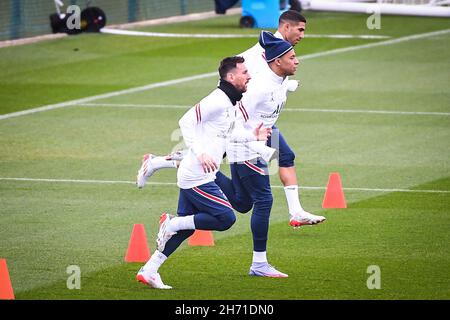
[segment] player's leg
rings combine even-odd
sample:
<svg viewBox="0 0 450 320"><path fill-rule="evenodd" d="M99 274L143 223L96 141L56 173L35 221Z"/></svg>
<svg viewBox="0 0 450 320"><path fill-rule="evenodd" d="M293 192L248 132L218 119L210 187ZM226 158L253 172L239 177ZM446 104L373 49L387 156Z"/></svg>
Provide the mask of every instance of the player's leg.
<svg viewBox="0 0 450 320"><path fill-rule="evenodd" d="M182 243L185 240L193 234L194 230L189 228L189 225L186 226L186 230L180 230L176 232L167 233L167 229L171 219L170 215L163 213L161 216L160 225L157 242L157 248L151 257L143 267L139 271L136 277L138 281L158 289L171 289L171 287L164 284L161 279L160 275L158 271L161 266L167 259ZM180 192L178 206L178 215L183 217L188 216L193 217L196 211L195 207L191 204L184 191L180 188ZM163 247L160 247L161 240L165 237L167 237Z"/></svg>
<svg viewBox="0 0 450 320"><path fill-rule="evenodd" d="M162 223L158 234L157 245L159 251L170 255L181 243L184 239L179 243L172 240L177 238L177 234L182 231L199 229L200 230L207 230L224 231L230 228L234 223L236 218L231 205L225 197L220 189L213 181L190 189L180 189L180 195L178 217L172 217L166 214ZM173 246L175 248L168 251L166 249Z"/></svg>
<svg viewBox="0 0 450 320"><path fill-rule="evenodd" d="M298 227L302 225L311 225L326 221L325 217L312 214L303 209L300 202L297 174L294 162L295 160L295 154L289 146L280 131L274 125L272 133L272 139L269 140L268 144L279 150L279 176L284 188L286 198L288 205L290 217L290 225L294 227Z"/></svg>
<svg viewBox="0 0 450 320"><path fill-rule="evenodd" d="M188 150L183 150L171 153L166 156L158 156L151 154L145 154L143 157L140 169L138 171L136 178L136 184L139 188L143 188L146 183L148 178L154 174L157 170L168 168L178 168L180 162L183 158L187 151Z"/></svg>
<svg viewBox="0 0 450 320"><path fill-rule="evenodd" d="M178 211L178 217L172 217L167 214L163 214L157 238L157 249L149 260L139 272L137 276L137 280L158 289L170 289L170 287L164 285L158 272L159 268L166 260L181 244L185 240L194 233L195 229L202 230L207 230L224 231L230 228L235 222L236 218L231 206L220 189L215 183L211 182L200 186L189 189L181 189L180 193Z"/></svg>
<svg viewBox="0 0 450 320"><path fill-rule="evenodd" d="M253 203L252 199L242 184L242 182L238 175L237 170L236 164L230 164L231 175L231 179L229 178L221 172L217 172L215 182L220 188L222 190L234 209L241 213L246 213L250 211L253 207Z"/></svg>
<svg viewBox="0 0 450 320"><path fill-rule="evenodd" d="M229 229L236 222L236 217L233 211L232 206L222 191L216 183L212 182L190 189L188 194L197 211L197 212L194 218L195 229L205 230L224 231Z"/></svg>
<svg viewBox="0 0 450 320"><path fill-rule="evenodd" d="M246 161L242 164L237 164L237 169L243 185L252 198L253 204L253 210L251 218L251 228L253 239L253 256L252 263L249 274L257 276L278 277L287 277L287 275L277 270L268 263L267 256L267 245L270 214L273 202L270 184L270 180L268 174L267 165L262 161L252 162Z"/></svg>

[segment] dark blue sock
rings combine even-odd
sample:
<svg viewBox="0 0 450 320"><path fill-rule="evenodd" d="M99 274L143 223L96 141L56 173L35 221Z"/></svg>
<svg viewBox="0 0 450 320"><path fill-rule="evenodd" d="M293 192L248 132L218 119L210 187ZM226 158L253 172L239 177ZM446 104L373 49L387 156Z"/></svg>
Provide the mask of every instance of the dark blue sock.
<svg viewBox="0 0 450 320"><path fill-rule="evenodd" d="M164 249L162 253L167 257L169 257L182 243L182 242L193 234L195 230L180 230L167 242Z"/></svg>

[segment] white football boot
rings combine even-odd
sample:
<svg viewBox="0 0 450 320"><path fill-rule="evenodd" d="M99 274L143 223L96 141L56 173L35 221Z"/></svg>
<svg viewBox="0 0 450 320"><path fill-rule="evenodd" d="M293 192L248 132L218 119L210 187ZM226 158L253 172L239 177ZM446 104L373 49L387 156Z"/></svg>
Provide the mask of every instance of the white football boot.
<svg viewBox="0 0 450 320"><path fill-rule="evenodd" d="M151 154L145 154L143 157L142 163L140 168L137 174L136 180L136 184L138 188L143 188L145 185L148 177L150 177L156 171L152 164L152 160L155 156Z"/></svg>
<svg viewBox="0 0 450 320"><path fill-rule="evenodd" d="M267 262L259 262L255 263L255 261L250 268L249 275L254 276L270 277L277 278L284 278L288 277L288 275L279 271L272 266Z"/></svg>
<svg viewBox="0 0 450 320"><path fill-rule="evenodd" d="M172 287L164 284L159 274L160 273L155 273L149 274L145 272L144 272L143 268L141 268L138 273L136 277L137 281L156 289L172 289Z"/></svg>
<svg viewBox="0 0 450 320"><path fill-rule="evenodd" d="M172 217L168 214L166 213L161 214L159 231L157 237L157 248L159 252L163 252L164 249L167 242L168 241L169 241L172 236L176 234L176 232L169 232L167 229L168 226Z"/></svg>
<svg viewBox="0 0 450 320"><path fill-rule="evenodd" d="M315 215L305 211L300 212L290 216L290 220L289 225L293 227L299 227L305 225L314 225L325 221L327 219L323 216L321 216Z"/></svg>

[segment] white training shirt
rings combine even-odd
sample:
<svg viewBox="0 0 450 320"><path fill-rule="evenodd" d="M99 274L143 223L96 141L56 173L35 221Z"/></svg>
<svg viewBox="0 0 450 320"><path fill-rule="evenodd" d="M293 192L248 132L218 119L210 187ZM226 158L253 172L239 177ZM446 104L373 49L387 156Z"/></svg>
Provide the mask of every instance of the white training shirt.
<svg viewBox="0 0 450 320"><path fill-rule="evenodd" d="M279 115L287 101L288 81L287 77L283 78L277 75L268 67L260 71L257 77L251 79L241 101L238 102L239 110L239 117L247 130L251 131L262 123L264 128L272 128L278 119ZM251 144L238 142L240 143L229 143L227 146L227 156L230 162L240 162L250 160L258 157L258 153L251 149Z"/></svg>
<svg viewBox="0 0 450 320"><path fill-rule="evenodd" d="M178 184L180 188L190 188L215 180L215 173L204 174L203 169L195 156L204 151L210 155L218 155L214 158L218 166L222 161L222 156L225 151L230 162L237 162L249 160L260 156L251 147L253 143L259 143L265 146L265 142L254 142L253 129L261 123L260 119L263 119L264 127L272 127L278 118L279 113L286 102L286 89L288 77L284 80L273 73L265 59L265 50L258 42L252 47L237 56L244 57L246 66L252 78L249 83L247 91L244 95L242 101L233 106L224 92L220 89L216 89L196 106L190 109L179 122L185 144L190 149L185 157L189 157L188 161L182 161L178 172ZM221 126L229 128L229 124L223 118L224 113L222 104L226 101L230 109L237 110L238 119L235 123L234 135L229 138L227 143L219 139L212 143L211 137L207 143L198 142L194 147L194 131L203 126L203 130L197 134L199 142L207 136L212 137L211 132L223 131L224 127L220 129L213 122L221 123ZM213 146L217 146L217 150L202 150L201 146ZM211 122L207 121L206 116L213 118L220 114L222 115ZM277 31L274 35L283 40L282 35ZM219 96L223 99L221 102L213 100ZM272 92L277 101L272 101ZM201 122L197 122L199 114ZM210 109L209 105L216 105ZM260 80L259 73L263 75ZM244 128L248 131L244 134ZM266 82L267 77L270 81ZM205 111L208 107L209 112Z"/></svg>
<svg viewBox="0 0 450 320"><path fill-rule="evenodd" d="M181 162L177 174L177 183L180 188L187 189L195 187L215 180L218 169L213 172L208 173L204 173L203 168L197 157L202 154L205 153L212 157L218 166L220 166L229 141L240 142L256 140L253 132L245 129L242 122L237 121L239 109L238 104L233 105L228 97L222 90L217 88L204 98L195 106L186 112L179 122L185 143L190 148Z"/></svg>
<svg viewBox="0 0 450 320"><path fill-rule="evenodd" d="M240 54L245 59L244 63L252 78L248 85L247 92L244 93L241 102L238 102L240 112L239 117L247 130L252 130L262 123L264 127L271 128L276 122L282 109L286 103L289 83L288 77L283 79L274 73L270 68L265 58L265 50L258 42L254 46ZM251 148L253 143L229 143L227 149L227 156L230 162L240 162L258 158L259 154ZM283 36L277 31L274 36L283 40ZM262 144L266 144L263 142L256 142Z"/></svg>

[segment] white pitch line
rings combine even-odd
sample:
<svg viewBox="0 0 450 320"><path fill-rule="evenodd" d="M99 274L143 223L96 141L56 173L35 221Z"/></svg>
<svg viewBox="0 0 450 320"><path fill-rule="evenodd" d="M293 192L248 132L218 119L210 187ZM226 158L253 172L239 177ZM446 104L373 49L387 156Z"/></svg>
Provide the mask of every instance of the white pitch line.
<svg viewBox="0 0 450 320"><path fill-rule="evenodd" d="M308 38L323 38L344 39L390 39L391 37L392 36L378 35L360 35L340 34L306 34L305 37Z"/></svg>
<svg viewBox="0 0 450 320"><path fill-rule="evenodd" d="M134 93L161 87L171 86L172 85L210 77L217 76L217 72L212 72L186 77L180 78L168 81L154 83L142 86L108 93L60 103L40 107L12 113L0 115L0 120L52 110L89 102L101 99L109 98L126 94ZM368 44L354 46L326 51L307 55L300 57L303 60L312 59L320 57L354 51L364 49L395 44L407 41L415 40L445 34L450 32L450 29L446 29L438 31L407 36L389 40Z"/></svg>
<svg viewBox="0 0 450 320"><path fill-rule="evenodd" d="M426 33L419 34L397 38L389 40L377 42L373 43L342 48L321 52L310 54L299 58L304 60L308 59L312 59L325 56L337 54L359 50L364 49L395 44L403 42L436 36L445 34L450 32L450 28L442 30Z"/></svg>
<svg viewBox="0 0 450 320"><path fill-rule="evenodd" d="M157 37L170 38L211 38L215 39L228 38L253 38L257 39L259 35L257 34L197 34L175 33L146 32L140 31L118 29L106 28L100 29L101 33L118 35L135 36ZM309 34L304 37L313 38L323 38L346 39L386 39L391 38L390 36L376 35L362 35L340 34Z"/></svg>
<svg viewBox="0 0 450 320"><path fill-rule="evenodd" d="M81 104L78 104L78 106L97 107L103 107L124 108L155 108L182 109L186 109L191 107L193 106L185 105L169 105L151 104L153 105L145 104L120 104L100 103L85 103Z"/></svg>
<svg viewBox="0 0 450 320"><path fill-rule="evenodd" d="M442 116L450 116L450 113L444 112L429 112L401 111L379 110L369 110L347 109L326 109L304 108L284 108L283 111L287 111L294 112L296 111L301 112L314 112L337 113L357 113L380 114L404 115L421 115Z"/></svg>
<svg viewBox="0 0 450 320"><path fill-rule="evenodd" d="M377 114L400 115L419 115L442 116L450 116L450 111L449 113L443 112L436 112L402 111L378 110L347 109L333 109L299 108L294 107L292 108L283 108L283 111L292 112L312 112L335 113L340 113ZM144 104L124 104L102 103L83 103L78 106L99 107L129 108L146 108L181 109L187 109L193 106L185 105L176 105Z"/></svg>
<svg viewBox="0 0 450 320"><path fill-rule="evenodd" d="M109 98L126 94L135 93L147 90L174 85L177 84L210 77L214 76L218 73L215 72L202 74L176 79L162 82L154 83L142 86L103 94L65 102L26 110L7 114L3 115L0 115L0 120L21 116L30 114L62 108L81 104L97 100Z"/></svg>
<svg viewBox="0 0 450 320"><path fill-rule="evenodd" d="M38 178L28 178L0 177L0 181L11 181L34 182L64 183L74 183L97 184L126 184L135 185L135 181L115 180L93 180L71 179L60 179ZM379 192L388 192L421 193L450 193L450 190L442 190L404 189L396 188L392 189L386 188L367 188L345 187L344 190L351 191ZM176 183L170 182L151 182L147 182L148 185L161 186L176 186ZM300 186L299 189L312 190L326 190L326 187ZM284 188L283 186L277 185L273 185L272 188Z"/></svg>

